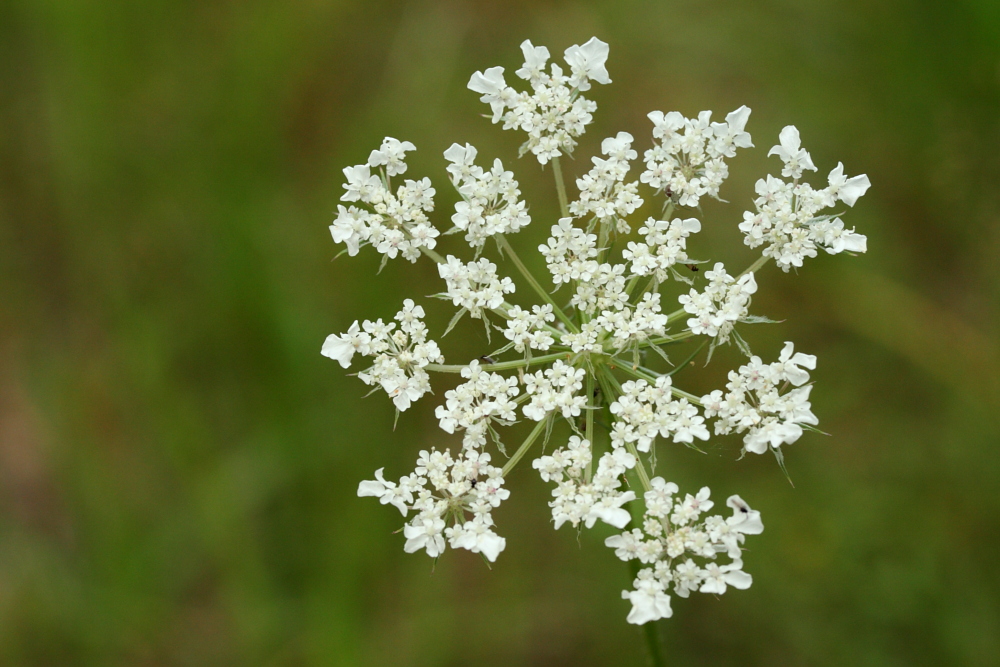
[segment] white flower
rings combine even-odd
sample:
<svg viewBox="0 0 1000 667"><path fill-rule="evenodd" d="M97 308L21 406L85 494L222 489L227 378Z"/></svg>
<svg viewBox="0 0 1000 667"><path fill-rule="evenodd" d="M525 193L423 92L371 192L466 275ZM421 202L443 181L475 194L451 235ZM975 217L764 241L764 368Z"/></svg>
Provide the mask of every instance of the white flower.
<svg viewBox="0 0 1000 667"><path fill-rule="evenodd" d="M537 47L527 40L521 46L525 59L524 65L516 72L519 77L527 80L532 88L531 92L519 92L508 86L504 80L502 67L494 67L474 74L469 83L470 89L481 94L481 101L491 104L493 123L503 121L503 129L519 129L527 132L528 138L520 153L532 152L542 165L564 153L571 152L576 145L576 140L592 120L597 105L578 94L590 88L589 80L610 83L604 64L607 58L607 45L594 38L584 45L567 48L567 61L571 69L571 76L565 76L561 68L552 63L549 73L543 71L550 55L546 47Z"/></svg>
<svg viewBox="0 0 1000 667"><path fill-rule="evenodd" d="M524 379L526 390L531 396L531 402L522 409L525 416L535 421L540 421L553 411L559 411L566 420L580 415L582 409L587 403L587 397L578 395L583 387L584 369L574 368L557 359L550 368L531 374L525 374Z"/></svg>
<svg viewBox="0 0 1000 667"><path fill-rule="evenodd" d="M730 586L742 589L748 588L752 582L750 575L743 572L740 547L748 534L757 534L763 531L759 513L753 510L738 496L731 496L727 502L735 514L727 520L715 514L701 519L701 515L713 508L708 487L703 487L696 496L688 494L681 503L674 504L672 498L678 487L658 477L650 481L651 490L645 493L646 510L642 526L606 539L605 543L622 561L638 560L645 565L633 583L635 590L622 592L623 598L631 600L633 606L628 617L629 622L639 624L669 616L669 590L686 599L692 591L721 594ZM727 553L732 562L721 566L713 560L721 553ZM708 560L702 568L693 558Z"/></svg>
<svg viewBox="0 0 1000 667"><path fill-rule="evenodd" d="M564 57L566 63L570 65L572 73L569 84L584 92L590 89L589 79L605 85L611 83L605 64L609 54L609 45L593 36L583 46L573 45L565 50Z"/></svg>
<svg viewBox="0 0 1000 667"><path fill-rule="evenodd" d="M734 531L745 534L759 534L763 532L764 527L761 520L759 511L751 509L747 503L738 495L732 495L727 500L727 506L733 509L733 516L726 521L730 525Z"/></svg>
<svg viewBox="0 0 1000 667"><path fill-rule="evenodd" d="M478 71L473 74L468 84L469 89L482 94L481 101L490 104L494 114L493 122L497 122L505 107L502 95L506 88L506 83L503 76L504 67L492 67L483 72Z"/></svg>
<svg viewBox="0 0 1000 667"><path fill-rule="evenodd" d="M472 177L476 170L474 162L478 152L476 148L469 144L462 146L454 142L443 154L446 160L450 163L446 169L451 176L453 183L458 184Z"/></svg>
<svg viewBox="0 0 1000 667"><path fill-rule="evenodd" d="M473 361L448 366L424 322L425 310L408 298L393 319L355 322L346 332L327 336L320 353L347 368L365 358L357 378L391 398L398 415L431 390L430 372L460 373L434 410L440 429L462 441L454 450L421 450L411 473L390 482L381 468L356 491L401 511L404 551L439 556L448 548L469 550L494 563L506 546L491 515L510 495L503 477L535 446L532 466L550 487L549 507L554 527L593 528L600 521L617 529L605 542L619 560L638 562L637 576L622 596L630 602L627 622L641 624L672 616L672 597L687 598L695 592L717 595L752 585L742 563L747 536L763 533L761 515L735 494L717 514L708 486L690 495L655 473L657 449L709 440L709 420L716 434L741 434L744 454L772 451L783 467L781 446L793 443L818 422L809 402L816 359L787 342L772 364L752 354L736 325L765 321L749 314L759 284L753 270L731 275L723 264L690 258L688 240L712 222L673 213L677 206L700 207L703 196L718 199L729 174L728 160L754 143L746 128L752 111L743 105L715 123L709 110L689 119L677 111L649 113L653 140L637 178L630 168L639 155L631 133L620 131L600 141L600 155L566 164L579 194L570 202L559 187L563 214L539 249L553 284L537 280L505 240L531 222L518 181L498 158L478 164L476 147L454 143L443 152L448 179L457 194L446 235L461 234L473 251L473 261L433 251L442 235L430 221L436 192L429 178L403 179L413 143L386 137L365 163L344 168L344 192L329 234L352 257L368 245L388 259L433 259L446 288L436 296L456 307L448 331L467 313L484 321L489 345L492 330L503 332L502 348L490 351L478 337L467 342ZM755 183L754 205L738 225L747 246L762 249L755 271L771 259L786 273L820 253L866 252L867 238L845 223L838 202L852 208L871 186L867 175L848 177L839 162L822 189L802 180L803 172L817 170L795 127L786 126L769 154L782 159L782 176L768 175ZM594 83L609 84L607 44L595 38L564 50L565 66L551 61L549 49L524 40L515 88L507 84L502 66L474 72L467 86L491 107L492 122L526 134L519 155L533 154L541 165L573 152L598 107L584 95ZM734 340L749 360L728 374L725 387L696 398L673 383L702 349L692 336L709 336L708 358L719 344ZM511 259L534 292L507 302L515 283L483 255L493 252L492 237L502 259ZM508 459L505 431L520 415L535 424L525 442ZM493 445L504 455L505 467L491 465ZM670 278L691 285L678 295ZM663 311L665 297L681 306ZM636 467L643 491L634 486Z"/></svg>
<svg viewBox="0 0 1000 667"><path fill-rule="evenodd" d="M338 361L343 368L348 368L354 355L364 344L366 334L361 333L356 320L345 334L339 335L331 334L325 340L321 350L322 355Z"/></svg>
<svg viewBox="0 0 1000 667"><path fill-rule="evenodd" d="M790 125L783 128L779 136L779 144L771 148L767 156L778 155L785 164L781 175L795 179L800 178L804 169L815 171L817 170L808 152L801 148L800 134L796 127Z"/></svg>
<svg viewBox="0 0 1000 667"><path fill-rule="evenodd" d="M776 378L788 381L795 386L800 386L809 381L809 373L803 369L816 370L816 356L794 352L794 343L786 342L777 363L771 366L770 371Z"/></svg>
<svg viewBox="0 0 1000 667"><path fill-rule="evenodd" d="M386 137L380 150L373 151L367 164L344 168L347 181L344 185L346 192L341 196L342 201L356 202L369 207L369 211L352 206L348 208L339 207L338 217L330 229L335 242L346 244L349 255L356 255L362 245L371 245L388 259L401 255L413 263L421 256L421 248L433 249L439 233L430 223L426 213L433 211L435 190L428 179L406 180L393 194L378 176L371 174L371 166L384 166L387 176L404 173L407 167L403 161L406 151L413 150L413 144Z"/></svg>
<svg viewBox="0 0 1000 667"><path fill-rule="evenodd" d="M705 441L710 437L702 416L697 415L697 410L684 399L674 399L670 376L661 376L652 384L642 379L623 383L620 397L610 405L610 411L617 418L616 429L612 431L612 445L622 447L629 442L635 442L638 451L649 452L656 436L672 438L674 442L693 442L694 437Z"/></svg>
<svg viewBox="0 0 1000 667"><path fill-rule="evenodd" d="M372 150L367 163L371 167L384 166L389 177L405 173L407 166L404 161L406 152L415 150L415 145L408 141L401 142L391 137L386 137L379 150Z"/></svg>
<svg viewBox="0 0 1000 667"><path fill-rule="evenodd" d="M491 511L510 495L503 486L502 470L490 465L490 454L467 450L455 459L446 451L420 451L413 475L402 477L398 485L385 480L380 469L376 472L376 480L361 482L358 495L379 497L382 504L394 504L405 516L410 509L418 514L402 528L406 539L404 551L411 553L422 549L435 558L443 552L447 543L454 548L463 548L483 555L492 562L505 547L507 541L494 532ZM445 516L460 518L452 527L446 527ZM467 512L473 515L468 521L463 518Z"/></svg>
<svg viewBox="0 0 1000 667"><path fill-rule="evenodd" d="M633 624L644 624L648 622L671 617L673 612L670 603L670 596L665 593L663 584L651 576L644 577L643 572L652 572L648 568L640 571L640 576L633 582L637 590L621 592L623 599L627 599L631 602L632 608L627 617L627 622Z"/></svg>
<svg viewBox="0 0 1000 667"><path fill-rule="evenodd" d="M864 195L870 187L870 181L865 174L849 178L843 175L843 164L839 162L837 166L830 173L828 179L829 184L828 189L829 194L852 207L860 197Z"/></svg>
<svg viewBox="0 0 1000 667"><path fill-rule="evenodd" d="M487 433L494 421L509 424L516 420L514 397L519 393L517 376L507 378L495 373L489 373L482 371L478 360L473 360L462 372L462 376L469 381L445 393L446 406L438 406L435 413L441 429L451 434L458 430L465 430L463 445L468 448L477 448L485 446Z"/></svg>
<svg viewBox="0 0 1000 667"><path fill-rule="evenodd" d="M530 222L524 202L519 201L520 190L512 172L504 170L500 159L494 160L492 171L485 171L474 164L476 149L468 144L464 147L454 144L443 154L452 163L448 168L453 183L464 199L456 204L456 212L452 217L455 228L466 231L466 240L473 248L480 249L490 236L515 233Z"/></svg>
<svg viewBox="0 0 1000 667"><path fill-rule="evenodd" d="M793 443L803 434L802 425L817 425L818 421L808 400L811 386L805 384L810 379L807 370L815 369L816 357L794 352L794 345L788 342L777 362L765 365L758 356L751 357L749 363L730 373L726 394L718 390L701 398L707 414L716 418L714 427L717 434L738 433L746 432L744 439L744 451L761 454L770 449ZM785 384L797 387L783 394L779 391Z"/></svg>
<svg viewBox="0 0 1000 667"><path fill-rule="evenodd" d="M757 288L753 272L748 273L737 279L726 273L723 263L716 263L713 269L705 272L705 277L710 281L703 292L699 293L692 288L687 295L680 295L677 300L692 317L686 321L692 333L710 336L720 344L727 343L736 323L748 315L751 296L756 292Z"/></svg>
<svg viewBox="0 0 1000 667"><path fill-rule="evenodd" d="M508 318L504 332L504 336L513 343L514 349L518 352L525 352L527 348L546 351L556 342L551 333L545 329L547 323L555 320L551 304L534 305L531 311L524 310L517 306L511 307L507 312Z"/></svg>
<svg viewBox="0 0 1000 667"><path fill-rule="evenodd" d="M654 111L647 115L654 125L653 136L658 142L644 154L646 168L639 180L666 194L677 203L683 206L697 207L702 196L718 198L721 185L728 176L728 168L723 159L735 156L736 147L745 148L753 145L745 127L751 110L744 106L728 114L726 123L710 123L711 111L702 111L696 119L688 119L677 112Z"/></svg>
<svg viewBox="0 0 1000 667"><path fill-rule="evenodd" d="M535 47L530 40L525 40L520 46L524 55L524 65L516 71L517 76L527 81L534 82L539 80L543 76L546 64L550 57L549 50L543 46Z"/></svg>
<svg viewBox="0 0 1000 667"><path fill-rule="evenodd" d="M704 582L698 592L706 593L725 594L728 585L738 589L748 589L752 583L752 576L742 571L742 562L737 560L727 565L720 566L715 563L708 563L704 570Z"/></svg>
<svg viewBox="0 0 1000 667"><path fill-rule="evenodd" d="M497 278L496 265L484 258L464 265L457 257L448 255L446 263L438 264L439 275L444 279L447 285L447 297L451 299L454 305L468 310L472 318L481 318L484 310L498 309L504 303L504 295L515 291L515 287L510 278Z"/></svg>
<svg viewBox="0 0 1000 667"><path fill-rule="evenodd" d="M422 307L416 306L412 300L406 299L403 308L394 318L400 322L398 331L394 323L364 321L360 332L356 321L346 334L328 336L321 351L323 355L336 360L345 368L349 366L355 352L365 356L374 357L372 365L358 374L359 378L368 385L380 385L393 401L398 410L405 411L411 403L430 391L429 377L424 368L430 363L443 363L443 358L436 342L427 340L427 330L421 319L424 314Z"/></svg>
<svg viewBox="0 0 1000 667"><path fill-rule="evenodd" d="M475 553L482 553L490 562L494 562L499 554L506 546L506 539L499 536L491 530L490 526L483 517L477 516L474 520L468 521L461 525L453 528L446 529L450 538L449 543L454 548L463 548Z"/></svg>
<svg viewBox="0 0 1000 667"><path fill-rule="evenodd" d="M404 526L404 535L407 540L404 546L405 553L413 553L424 548L430 557L435 558L443 552L446 545L442 534L445 528L445 522L439 517L422 515L412 522Z"/></svg>
<svg viewBox="0 0 1000 667"><path fill-rule="evenodd" d="M375 471L375 480L360 482L357 493L358 497L372 496L380 498L381 504L391 504L401 511L402 516L406 516L408 509L407 505L412 502L412 495L408 490L399 488L395 483L383 479L383 467Z"/></svg>
<svg viewBox="0 0 1000 667"><path fill-rule="evenodd" d="M636 464L634 457L619 449L604 454L598 463L597 469L589 483L585 477L585 470L591 462L591 446L589 441L572 435L565 449L556 449L551 455L539 457L531 464L539 471L543 481L556 481L558 486L552 492L554 500L549 502L556 530L566 522L575 527L582 523L588 528L592 528L598 520L621 529L631 520L631 514L621 506L637 498L632 491L620 491L622 475Z"/></svg>

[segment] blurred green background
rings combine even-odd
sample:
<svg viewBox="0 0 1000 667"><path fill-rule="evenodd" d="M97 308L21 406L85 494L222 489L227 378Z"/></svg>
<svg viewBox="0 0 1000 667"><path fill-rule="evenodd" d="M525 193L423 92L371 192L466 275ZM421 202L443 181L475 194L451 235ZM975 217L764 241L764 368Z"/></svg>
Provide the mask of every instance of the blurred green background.
<svg viewBox="0 0 1000 667"><path fill-rule="evenodd" d="M830 438L810 433L786 451L793 489L769 456L736 461L738 439L713 440L707 455L661 445L660 471L689 489L710 483L717 498L738 492L763 513L767 531L747 545L751 590L675 601L675 618L661 623L671 665L1000 665L1000 260L1000 5L995 0L562 2L104 1L9 0L0 5L0 665L640 665L645 658L640 631L625 623L628 573L601 542L608 531L552 531L545 505L550 490L525 466L509 478L513 496L495 515L509 546L490 572L475 554L449 551L433 571L427 556L403 554L397 511L354 496L358 482L383 465L391 478L408 472L419 449L446 443L427 397L392 426L392 405L318 353L324 337L358 319L392 316L405 296L422 299L438 332L450 317L447 305L424 298L439 289L433 265L394 261L378 276L375 252L338 259L327 229L339 200L342 167L362 162L385 134L416 143L408 176L430 176L439 188L437 222L444 227L452 204L440 153L454 141L470 143L516 170L536 222L512 241L521 249L541 243L556 212L551 175L530 158L515 161L520 138L491 125L466 83L472 71L499 64L516 70L523 38L561 52L595 34L611 44L611 85L591 91L599 112L567 172L579 175L604 136L626 129L646 148L651 109L725 113L747 103L756 148L740 154L722 194L734 204L709 206L695 256L723 259L737 270L752 259L734 226L751 202L753 181L779 165L765 157L783 124L796 124L823 175L841 159L849 174L868 173L874 186L847 219L870 238L867 256L814 258L797 276L767 268L753 310L785 322L748 331L755 352L772 359L786 339L819 357L813 406ZM467 321L443 342L451 364L488 352L480 325ZM717 363L681 381L700 390L720 386L737 353L723 350ZM447 237L444 251L461 252L460 237Z"/></svg>

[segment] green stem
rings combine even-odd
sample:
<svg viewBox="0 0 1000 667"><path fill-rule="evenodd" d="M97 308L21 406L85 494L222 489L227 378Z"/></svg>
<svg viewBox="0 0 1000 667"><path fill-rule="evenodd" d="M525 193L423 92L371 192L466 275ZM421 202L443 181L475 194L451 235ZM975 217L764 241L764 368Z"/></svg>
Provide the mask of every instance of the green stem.
<svg viewBox="0 0 1000 667"><path fill-rule="evenodd" d="M666 336L658 338L651 338L644 341L640 341L638 345L640 348L653 346L657 346L681 341L695 336L695 334L689 330L688 331L684 331L674 336Z"/></svg>
<svg viewBox="0 0 1000 667"><path fill-rule="evenodd" d="M638 303L641 299L644 294L648 291L656 284L657 280L655 275L650 278L650 279L644 287L634 295L630 295L630 301L634 297L633 303Z"/></svg>
<svg viewBox="0 0 1000 667"><path fill-rule="evenodd" d="M753 272L755 272L761 268L770 261L771 257L763 255L759 258L736 277L737 280L747 274Z"/></svg>
<svg viewBox="0 0 1000 667"><path fill-rule="evenodd" d="M560 309L551 296L538 282L523 263L503 235L497 235L497 239L500 246L506 254L508 254L521 273L540 297L552 306L554 314L573 332L578 332L579 330L570 318Z"/></svg>
<svg viewBox="0 0 1000 667"><path fill-rule="evenodd" d="M438 264L443 264L447 262L440 254L433 250L420 245L420 251L431 259Z"/></svg>
<svg viewBox="0 0 1000 667"><path fill-rule="evenodd" d="M632 292L639 280L641 276L637 275L633 275L628 282L625 290L627 295L631 296Z"/></svg>
<svg viewBox="0 0 1000 667"><path fill-rule="evenodd" d="M562 359L568 359L572 356L568 351L540 356L536 356L529 359L524 359L480 365L480 369L484 371L496 371L509 370L524 367L535 364L542 364ZM429 364L424 366L424 370L435 372L448 373L459 373L468 366L466 365L455 365Z"/></svg>
<svg viewBox="0 0 1000 667"><path fill-rule="evenodd" d="M591 448L591 458L587 465L585 478L587 483L591 482L593 471L593 463L595 447L594 438L594 412L599 408L594 399L594 372L588 372L586 376L587 408L586 413L585 436Z"/></svg>
<svg viewBox="0 0 1000 667"><path fill-rule="evenodd" d="M551 159L551 160L557 191L560 207L562 217L570 217L568 206L568 200L559 157L557 156Z"/></svg>
<svg viewBox="0 0 1000 667"><path fill-rule="evenodd" d="M516 465L525 454L545 427L550 417L546 418L538 422L534 428L522 444L505 465L502 470L501 476L506 478L508 474Z"/></svg>

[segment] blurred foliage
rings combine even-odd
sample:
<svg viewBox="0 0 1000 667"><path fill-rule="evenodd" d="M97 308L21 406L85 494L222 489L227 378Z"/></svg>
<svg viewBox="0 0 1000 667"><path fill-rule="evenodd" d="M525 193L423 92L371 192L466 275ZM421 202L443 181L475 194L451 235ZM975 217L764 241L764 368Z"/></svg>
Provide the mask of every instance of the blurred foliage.
<svg viewBox="0 0 1000 667"><path fill-rule="evenodd" d="M771 269L760 276L755 311L786 322L752 329L750 342L767 359L787 340L820 358L813 406L830 438L809 434L787 451L793 489L768 456L735 462L738 440L714 440L707 456L681 448L661 448L660 470L687 487L710 484L718 497L737 492L762 511L767 530L745 557L756 583L749 591L680 601L662 630L672 665L993 665L1000 659L1000 349L1000 5L995 0L563 2L112 1L10 0L0 5L0 665L560 665L643 664L641 633L625 623L627 571L602 544L605 533L552 532L544 506L549 490L526 468L509 479L514 495L496 516L510 546L490 572L474 554L449 553L438 562L403 554L396 511L355 497L356 484L384 464L392 477L410 470L417 450L440 441L431 400L406 413L393 433L391 405L318 354L322 338L359 318L391 316L403 298L436 291L434 266L393 261L378 277L375 253L340 259L326 229L339 198L342 166L359 163L385 134L417 143L410 171L438 182L440 222L451 206L440 153L456 140L513 165L537 221L513 241L525 249L540 242L555 211L550 175L530 159L514 162L520 139L491 126L465 83L472 71L499 64L516 68L523 38L560 51L595 34L611 44L611 85L593 91L600 110L568 172L578 173L604 137L622 129L647 138L646 111L754 108L749 128L758 146L737 159L724 193L734 205L707 207L702 255L742 264L752 256L734 230L757 178L776 165L764 157L782 125L796 123L823 174L839 160L874 183L848 219L870 238L867 256L813 259L798 277ZM487 351L478 323L466 323L446 341L452 363ZM684 382L714 388L731 353ZM444 326L449 309L429 303L431 326Z"/></svg>

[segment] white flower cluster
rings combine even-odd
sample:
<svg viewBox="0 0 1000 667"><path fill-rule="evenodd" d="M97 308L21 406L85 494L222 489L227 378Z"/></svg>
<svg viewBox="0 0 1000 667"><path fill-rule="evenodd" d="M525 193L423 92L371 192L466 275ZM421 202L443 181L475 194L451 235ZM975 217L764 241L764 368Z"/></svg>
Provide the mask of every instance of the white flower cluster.
<svg viewBox="0 0 1000 667"><path fill-rule="evenodd" d="M599 340L609 341L616 354L631 345L637 345L657 336L662 336L666 333L668 316L662 313L659 293L646 293L638 304L624 307L619 310L605 310L595 319L583 326L585 332L591 323L595 328Z"/></svg>
<svg viewBox="0 0 1000 667"><path fill-rule="evenodd" d="M747 317L751 296L756 292L757 288L753 272L748 273L737 279L727 273L722 263L716 263L713 270L704 272L709 282L701 293L692 288L687 295L679 295L678 300L686 312L693 316L687 320L687 325L693 333L713 337L719 344L727 342L736 323Z"/></svg>
<svg viewBox="0 0 1000 667"><path fill-rule="evenodd" d="M622 309L628 301L628 295L626 291L625 264L598 263L595 268L589 280L579 282L570 303L579 310L589 315L593 315L599 312L608 313Z"/></svg>
<svg viewBox="0 0 1000 667"><path fill-rule="evenodd" d="M660 282L666 281L669 271L674 271L673 266L690 262L686 252L686 241L690 235L701 231L701 222L695 218L682 219L677 218L669 222L650 217L639 231L645 238L645 243L628 242L627 247L622 253L624 259L631 262L631 272L635 275L653 275Z"/></svg>
<svg viewBox="0 0 1000 667"><path fill-rule="evenodd" d="M617 296L627 296L624 291L624 283L619 274L615 274L616 281L615 290L606 290L600 300L596 299L585 312L600 312L595 318L584 323L578 333L562 333L562 343L569 346L574 353L598 353L609 352L617 354L630 347L637 350L636 346L656 336L663 336L666 332L668 316L662 313L659 293L645 294L638 304L629 305L626 299L618 299ZM610 299L608 293L613 295Z"/></svg>
<svg viewBox="0 0 1000 667"><path fill-rule="evenodd" d="M481 248L489 237L498 234L515 233L531 222L524 202L519 200L520 191L511 171L505 171L500 160L495 158L492 170L487 172L473 163L478 151L468 143L464 147L455 143L443 155L450 163L447 168L453 184L464 199L456 204L456 213L451 217L455 227L466 232L465 239L473 248Z"/></svg>
<svg viewBox="0 0 1000 667"><path fill-rule="evenodd" d="M485 258L465 264L450 254L445 262L438 265L439 274L446 282L447 288L446 297L451 299L454 305L466 310L474 318L481 318L483 310L498 309L504 302L504 295L515 291L515 287L510 278L505 277L501 279L497 277L496 265Z"/></svg>
<svg viewBox="0 0 1000 667"><path fill-rule="evenodd" d="M536 47L527 39L520 45L525 59L524 65L516 71L517 76L529 82L533 92L517 92L506 84L503 67L495 67L473 74L468 84L469 89L481 94L480 100L491 105L494 123L504 120L504 129L520 129L528 133L528 139L521 149L521 154L531 151L542 165L564 153L570 153L576 145L576 140L592 120L592 114L596 109L595 103L578 94L589 90L591 81L608 84L610 80L605 65L609 53L608 44L593 38L582 46L574 45L565 50L564 59L571 69L568 77L557 64L553 63L548 73L544 70L551 55L546 47Z"/></svg>
<svg viewBox="0 0 1000 667"><path fill-rule="evenodd" d="M636 151L631 148L633 136L626 132L619 132L615 137L605 139L602 143L602 152L608 159L592 157L594 168L575 182L580 191L580 198L569 205L570 213L579 218L591 215L601 219L617 217L617 231L624 234L631 231L624 219L642 205L643 199L638 196L638 182L624 183L624 179L630 167L629 163L637 157Z"/></svg>
<svg viewBox="0 0 1000 667"><path fill-rule="evenodd" d="M527 392L531 397L530 403L523 408L524 415L538 423L551 413L558 410L564 418L576 417L587 404L587 396L576 395L583 389L583 380L586 373L583 368L575 368L558 359L550 368L531 374L525 374L523 381Z"/></svg>
<svg viewBox="0 0 1000 667"><path fill-rule="evenodd" d="M398 331L394 322L384 323L379 319L374 322L365 320L360 329L356 320L345 334L338 335L332 334L326 338L321 353L325 356L338 361L343 368L348 368L355 353L376 358L372 366L357 375L367 385L380 385L392 399L395 406L399 411L404 411L415 401L431 390L429 377L424 368L430 363L442 363L444 359L436 342L427 339L427 330L420 318L424 318L424 309L406 298L403 309L394 318L400 322Z"/></svg>
<svg viewBox="0 0 1000 667"><path fill-rule="evenodd" d="M393 194L389 187L389 178L406 172L405 152L415 150L414 144L387 137L379 150L373 150L366 164L348 167L342 170L347 180L341 201L358 202L370 206L371 211L352 206L338 206L338 217L330 227L334 242L346 244L349 256L356 255L362 245L370 244L387 259L394 258L399 254L413 263L420 257L421 248L434 249L439 232L429 223L426 213L434 211L433 199L435 192L429 179L407 180ZM373 167L382 168L383 177L370 173Z"/></svg>
<svg viewBox="0 0 1000 667"><path fill-rule="evenodd" d="M851 229L846 229L838 214L818 216L821 210L835 206L838 200L853 207L859 197L863 196L871 184L866 174L849 178L844 175L842 162L829 173L828 187L818 190L798 181L804 170L817 171L808 152L802 148L799 131L793 126L786 126L779 135L780 143L772 148L768 155L778 155L785 164L781 174L794 180L790 183L772 176L757 181L755 189L758 197L755 201L756 213L744 212L744 221L738 226L745 235L745 244L752 248L767 245L762 254L774 258L778 266L787 271L792 267L801 267L804 258L817 256L817 248L822 248L830 254L837 254L844 251L862 253L867 251L867 238Z"/></svg>
<svg viewBox="0 0 1000 667"><path fill-rule="evenodd" d="M451 548L460 548L480 553L492 563L505 547L507 541L492 530L494 523L490 512L509 497L509 491L503 488L502 470L489 464L491 455L468 449L454 459L448 451L433 450L420 452L414 474L402 477L397 484L384 480L382 468L376 471L374 480L359 483L358 496L377 496L382 504L393 504L405 517L410 510L417 512L416 516L405 525L403 530L406 540L404 551L411 553L422 550L435 559L444 552L446 538Z"/></svg>
<svg viewBox="0 0 1000 667"><path fill-rule="evenodd" d="M456 454L440 448L420 452L414 472L392 483L379 471L357 491L398 508L408 519L403 529L406 552L424 551L435 559L450 545L495 560L507 542L494 531L491 511L509 496L503 481L540 442L556 437L565 445L532 461L543 481L555 483L549 506L555 527L591 528L600 521L626 531L605 540L619 558L642 564L632 590L622 592L631 603L628 622L644 623L672 615L671 596L688 597L692 591L717 594L752 584L741 563L745 536L762 532L761 516L736 495L727 500L732 517L713 516L709 489L679 498L676 485L656 476L656 443L696 447L714 435L741 434L744 453L772 450L784 470L782 449L818 423L809 402L815 357L795 352L790 342L771 365L754 356L735 324L771 321L748 313L760 272L772 258L785 272L823 249L832 254L865 251L866 238L843 225L838 214L819 215L840 202L852 207L870 186L867 176L846 177L839 163L822 191L800 181L804 171L816 169L794 126L785 127L771 152L783 161L782 179L772 175L756 183L756 213L746 213L739 227L749 245L764 252L742 273L731 275L721 262L699 273L687 245L706 223L701 217L673 216L676 206L698 207L703 196L718 198L732 157L753 145L746 129L751 110L742 106L714 124L708 110L690 119L677 112L652 112L653 139L637 181L629 176L639 151L631 134L621 131L601 142L601 152L572 176L580 195L567 202L562 155L572 152L597 106L582 96L594 82L608 84L608 45L595 38L565 51L566 69L550 62L549 49L523 42L524 65L516 73L531 86L523 93L507 85L502 66L475 73L468 84L493 109L492 122L528 133L521 153L532 152L541 164L552 163L561 216L539 247L554 288L534 275L506 238L531 223L518 180L496 159L489 170L475 164L479 153L472 145L453 144L443 153L451 183L460 195L447 236L462 232L475 261L434 251L439 234L429 221L434 192L429 180L407 181L393 191L390 180L406 173L405 155L415 146L388 137L363 165L345 168L346 192L331 234L353 256L367 243L388 258L427 256L447 286L439 295L457 309L445 335L468 313L504 336L503 347L466 364L447 365L423 323L424 310L408 300L393 322L365 321L326 339L321 352L347 368L356 353L373 359L358 375L365 383L383 388L400 412L430 390L428 372L462 375L434 412L441 430L462 443ZM676 385L705 345L710 360L715 347L733 340L750 361L729 374L726 387L699 398ZM531 431L500 468L490 464L490 446L509 456L500 432L525 421ZM516 283L487 258L490 237L523 279L516 306L507 301ZM650 185L658 214L639 216L641 182ZM691 346L687 360L674 366L666 346Z"/></svg>
<svg viewBox="0 0 1000 667"><path fill-rule="evenodd" d="M744 438L744 451L762 454L770 447L776 450L783 444L792 444L803 434L801 424L816 425L819 419L811 412L809 374L805 369L815 370L816 356L794 352L794 343L786 342L778 361L765 365L758 356L751 357L750 362L736 371L730 371L726 394L718 389L701 398L706 418L716 417L715 430L717 434L739 433L748 432ZM794 389L782 394L781 389L790 384Z"/></svg>
<svg viewBox="0 0 1000 667"><path fill-rule="evenodd" d="M590 281L598 269L599 264L594 258L598 255L597 236L574 226L573 218L560 218L557 224L551 227L551 235L546 244L540 245L537 250L544 256L553 281L557 285L577 281L582 284Z"/></svg>
<svg viewBox="0 0 1000 667"><path fill-rule="evenodd" d="M602 455L592 479L587 480L585 472L592 460L591 444L577 436L571 436L565 449L556 449L551 455L538 458L532 464L539 472L543 481L553 481L558 484L552 493L554 500L549 503L556 530L567 522L576 528L582 521L587 528L592 528L598 519L619 529L627 525L631 518L629 512L621 506L637 498L632 490L620 491L622 474L636 465L636 458L620 447Z"/></svg>
<svg viewBox="0 0 1000 667"><path fill-rule="evenodd" d="M436 413L441 429L448 433L454 433L458 428L465 431L463 442L465 448L480 448L486 445L486 436L494 420L508 426L516 421L516 403L510 400L519 394L517 376L505 377L497 373L484 372L478 360L474 360L460 372L468 381L445 393L446 405L437 407Z"/></svg>
<svg viewBox="0 0 1000 667"><path fill-rule="evenodd" d="M616 419L611 435L613 447L623 447L628 443L635 443L637 451L648 452L656 437L672 438L675 443L693 443L695 438L708 441L709 433L696 407L683 398L674 398L671 376L660 376L651 384L643 379L623 383L620 397L609 406Z"/></svg>
<svg viewBox="0 0 1000 667"><path fill-rule="evenodd" d="M670 591L685 599L693 591L721 595L731 586L738 589L747 589L752 583L752 576L742 571L741 547L746 535L759 534L764 531L759 512L751 508L737 495L728 498L727 504L734 512L730 518L712 514L701 520L701 515L714 507L708 487L703 487L696 496L688 495L682 500L674 500L677 485L658 477L651 480L652 489L643 494L646 507L642 527L605 539L606 546L615 549L615 555L623 561L637 560L644 565L633 582L634 590L621 592L623 599L628 599L633 606L626 620L634 624L641 624L672 616ZM728 564L720 565L714 561L717 555L724 553L731 559ZM694 558L708 561L703 567L698 565Z"/></svg>
<svg viewBox="0 0 1000 667"><path fill-rule="evenodd" d="M644 154L646 168L639 179L659 191L663 191L681 206L697 207L702 196L718 197L720 186L728 176L728 167L723 158L736 156L736 148L752 147L751 137L744 129L751 112L749 108L743 106L727 115L725 123L711 123L711 111L702 111L696 119L688 119L678 112L654 111L647 115L654 125L653 137L660 141Z"/></svg>
<svg viewBox="0 0 1000 667"><path fill-rule="evenodd" d="M525 310L516 305L511 307L507 312L507 320L504 335L511 343L516 352L525 352L531 349L546 351L556 342L551 332L545 328L547 323L554 321L555 318L551 304L540 305L534 305L531 311Z"/></svg>

